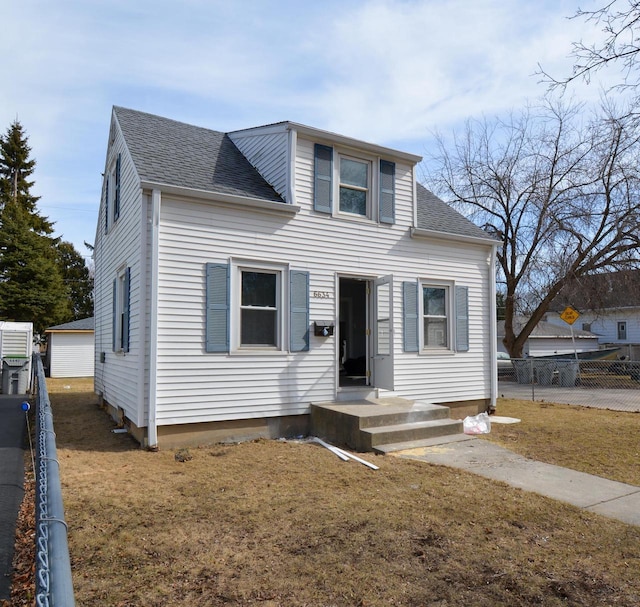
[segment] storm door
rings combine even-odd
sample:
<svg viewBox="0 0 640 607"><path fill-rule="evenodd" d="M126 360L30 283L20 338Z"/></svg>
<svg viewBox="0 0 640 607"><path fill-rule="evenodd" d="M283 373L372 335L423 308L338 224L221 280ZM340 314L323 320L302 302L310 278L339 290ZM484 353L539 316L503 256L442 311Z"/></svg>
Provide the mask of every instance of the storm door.
<svg viewBox="0 0 640 607"><path fill-rule="evenodd" d="M394 390L393 354L392 277L386 276L373 281L373 313L372 317L373 351L372 363L373 375L373 386L387 390Z"/></svg>

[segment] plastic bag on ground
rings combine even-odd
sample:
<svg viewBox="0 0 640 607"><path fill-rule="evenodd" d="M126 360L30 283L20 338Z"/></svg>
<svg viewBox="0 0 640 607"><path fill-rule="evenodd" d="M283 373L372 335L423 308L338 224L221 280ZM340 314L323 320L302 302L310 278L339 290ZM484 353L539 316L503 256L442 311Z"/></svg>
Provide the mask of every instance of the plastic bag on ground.
<svg viewBox="0 0 640 607"><path fill-rule="evenodd" d="M491 422L489 416L485 411L474 416L467 416L463 421L463 430L465 434L475 435L480 434L488 434L491 430Z"/></svg>

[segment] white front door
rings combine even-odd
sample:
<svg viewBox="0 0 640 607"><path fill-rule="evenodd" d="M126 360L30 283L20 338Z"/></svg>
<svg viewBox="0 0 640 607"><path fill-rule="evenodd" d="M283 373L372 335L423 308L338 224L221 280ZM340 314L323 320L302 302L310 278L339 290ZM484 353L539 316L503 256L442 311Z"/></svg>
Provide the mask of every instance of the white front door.
<svg viewBox="0 0 640 607"><path fill-rule="evenodd" d="M373 281L373 310L372 321L373 351L372 364L373 378L372 385L386 390L394 390L393 351L392 276L385 276Z"/></svg>

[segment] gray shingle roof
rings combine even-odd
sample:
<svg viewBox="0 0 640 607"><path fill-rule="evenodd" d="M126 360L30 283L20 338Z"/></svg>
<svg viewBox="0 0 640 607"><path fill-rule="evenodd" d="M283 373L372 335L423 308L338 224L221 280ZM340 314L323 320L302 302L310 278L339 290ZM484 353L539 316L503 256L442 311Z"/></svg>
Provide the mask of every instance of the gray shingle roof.
<svg viewBox="0 0 640 607"><path fill-rule="evenodd" d="M191 125L158 116L115 106L114 111L141 180L156 183L218 193L235 195L285 203L282 199L249 162L225 133Z"/></svg>
<svg viewBox="0 0 640 607"><path fill-rule="evenodd" d="M463 236L492 240L491 236L455 210L423 186L417 182L417 227L423 229Z"/></svg>
<svg viewBox="0 0 640 607"><path fill-rule="evenodd" d="M631 269L614 272L586 275L572 280L565 284L560 292L550 305L550 310L561 311L569 304L579 311L594 310L600 311L606 309L640 306L640 270Z"/></svg>
<svg viewBox="0 0 640 607"><path fill-rule="evenodd" d="M47 331L85 331L94 330L94 318L92 317L69 322L50 327L45 330Z"/></svg>
<svg viewBox="0 0 640 607"><path fill-rule="evenodd" d="M116 106L114 112L141 180L156 183L216 193L236 195L283 203L283 199L249 162L225 133L191 125L147 113ZM462 236L489 239L489 235L422 186L417 183L417 206L418 228Z"/></svg>

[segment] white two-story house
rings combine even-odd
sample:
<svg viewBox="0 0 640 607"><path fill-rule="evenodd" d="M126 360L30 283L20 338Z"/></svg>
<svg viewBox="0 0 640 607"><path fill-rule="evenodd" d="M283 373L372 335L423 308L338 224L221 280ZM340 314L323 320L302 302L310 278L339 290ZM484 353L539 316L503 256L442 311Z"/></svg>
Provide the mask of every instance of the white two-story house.
<svg viewBox="0 0 640 607"><path fill-rule="evenodd" d="M450 406L455 415L491 408L496 398L494 271L496 242L416 182L418 156L287 121L227 134L120 107L113 108L95 246L95 388L111 412L147 447L172 445L189 436L194 443L303 434L308 430L310 404L385 394Z"/></svg>

